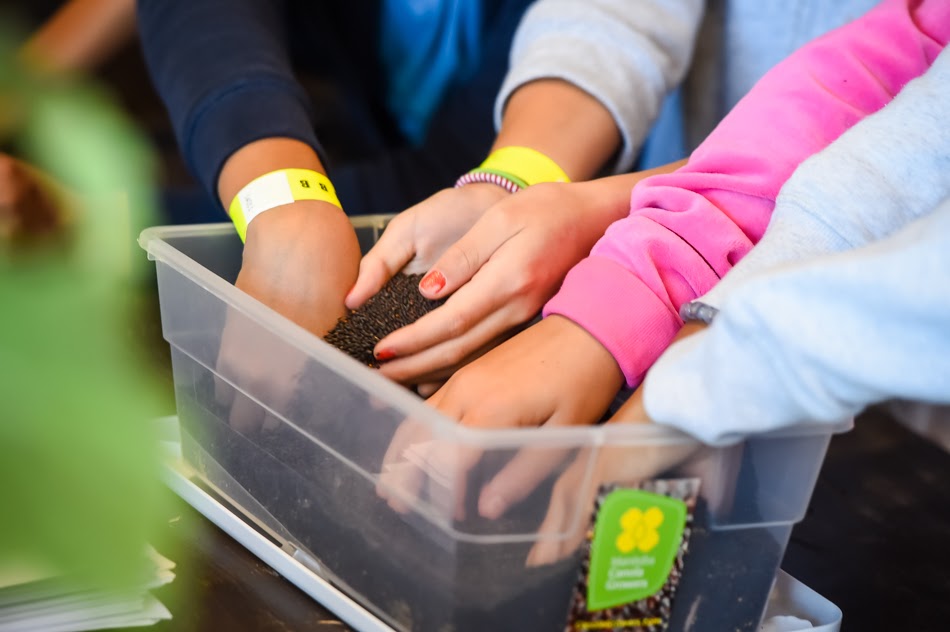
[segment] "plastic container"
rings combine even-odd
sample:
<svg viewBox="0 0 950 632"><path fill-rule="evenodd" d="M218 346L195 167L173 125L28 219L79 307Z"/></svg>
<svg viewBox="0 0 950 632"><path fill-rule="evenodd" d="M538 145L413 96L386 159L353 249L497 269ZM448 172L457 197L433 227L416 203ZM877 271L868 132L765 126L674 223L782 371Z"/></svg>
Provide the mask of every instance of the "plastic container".
<svg viewBox="0 0 950 632"><path fill-rule="evenodd" d="M460 427L416 397L234 288L242 247L230 224L147 229L139 241L156 262L164 337L170 342L184 457L211 488L252 519L273 541L291 543L316 570L397 630L563 630L580 563L580 550L545 566L526 567L527 554L538 541L573 542L588 528L597 483L628 483L598 476L605 458L637 464L635 477L660 478L698 477L701 483L688 554L673 606L669 631L757 630L792 527L803 516L830 438L827 427L761 436L733 446L710 449L679 433L652 424L486 431ZM481 518L477 510L479 491L514 457L536 459L554 470L500 519ZM577 476L558 485L564 519L559 528L539 531L558 479L567 466ZM362 218L357 225L364 248L374 243L387 219ZM392 500L398 512L379 496L380 490ZM472 465L466 472L457 468L462 460Z"/></svg>
<svg viewBox="0 0 950 632"><path fill-rule="evenodd" d="M819 594L780 569L777 575L771 598L767 608L766 617L767 621L773 617L783 618L791 616L809 622L812 627L801 627L800 630L811 630L815 632L839 632L843 617L839 608ZM782 627L775 624L776 629Z"/></svg>
<svg viewBox="0 0 950 632"><path fill-rule="evenodd" d="M223 504L210 493L191 467L183 462L178 417L174 416L155 420L165 456L163 480L175 493L255 555L332 612L348 625L362 632L393 632L391 628L318 575L319 567L293 545L265 536L252 520L234 508ZM843 616L840 609L822 596L780 569L775 579L760 632L810 631L815 632L839 632Z"/></svg>

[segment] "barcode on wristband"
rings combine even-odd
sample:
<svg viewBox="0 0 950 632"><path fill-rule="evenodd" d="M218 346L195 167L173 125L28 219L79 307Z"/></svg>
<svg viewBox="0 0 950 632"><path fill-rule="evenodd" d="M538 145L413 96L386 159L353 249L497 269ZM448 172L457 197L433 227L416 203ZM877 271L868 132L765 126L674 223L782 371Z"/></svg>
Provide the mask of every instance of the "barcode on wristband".
<svg viewBox="0 0 950 632"><path fill-rule="evenodd" d="M245 187L238 196L245 218L245 223L249 224L256 215L266 210L282 205L293 203L294 197L285 172L279 171L262 176L255 180L253 186Z"/></svg>

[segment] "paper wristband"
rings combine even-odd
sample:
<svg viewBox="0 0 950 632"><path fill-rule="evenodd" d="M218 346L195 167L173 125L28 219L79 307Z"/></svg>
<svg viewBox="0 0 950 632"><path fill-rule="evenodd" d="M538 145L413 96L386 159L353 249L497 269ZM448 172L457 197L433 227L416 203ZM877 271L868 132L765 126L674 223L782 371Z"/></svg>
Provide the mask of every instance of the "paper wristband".
<svg viewBox="0 0 950 632"><path fill-rule="evenodd" d="M308 169L289 168L279 170L262 175L249 183L236 195L229 208L228 213L242 241L246 239L247 227L254 218L267 210L299 200L315 200L328 202L342 209L331 182L324 174Z"/></svg>
<svg viewBox="0 0 950 632"><path fill-rule="evenodd" d="M570 182L569 176L553 160L542 153L528 147L508 146L496 150L476 169L469 173L483 173L497 175L524 187L545 182Z"/></svg>

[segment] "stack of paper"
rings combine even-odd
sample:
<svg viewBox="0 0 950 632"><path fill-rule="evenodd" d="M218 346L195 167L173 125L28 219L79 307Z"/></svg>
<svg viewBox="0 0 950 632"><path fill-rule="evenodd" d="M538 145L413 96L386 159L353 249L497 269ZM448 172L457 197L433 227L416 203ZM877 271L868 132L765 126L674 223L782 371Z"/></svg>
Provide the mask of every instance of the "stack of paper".
<svg viewBox="0 0 950 632"><path fill-rule="evenodd" d="M147 570L140 585L118 591L84 590L56 576L33 567L17 567L5 563L0 566L0 632L74 632L151 625L162 619L171 619L171 613L147 591L169 583L174 579L174 564L149 547L147 554Z"/></svg>

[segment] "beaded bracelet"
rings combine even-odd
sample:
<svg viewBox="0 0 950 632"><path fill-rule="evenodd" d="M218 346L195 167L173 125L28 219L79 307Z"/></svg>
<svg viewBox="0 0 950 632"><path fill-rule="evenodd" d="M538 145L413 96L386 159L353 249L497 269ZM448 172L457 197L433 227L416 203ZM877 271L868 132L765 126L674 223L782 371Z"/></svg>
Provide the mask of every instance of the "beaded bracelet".
<svg viewBox="0 0 950 632"><path fill-rule="evenodd" d="M494 173L483 171L471 171L461 176L455 184L455 188L459 188L468 184L479 183L491 183L500 186L512 194L520 191L523 187L506 177Z"/></svg>
<svg viewBox="0 0 950 632"><path fill-rule="evenodd" d="M459 178L454 186L458 187L477 182L490 183L502 187L510 193L515 193L529 186L544 182L570 182L569 177L556 162L541 152L528 147L506 146L492 152L480 166Z"/></svg>

